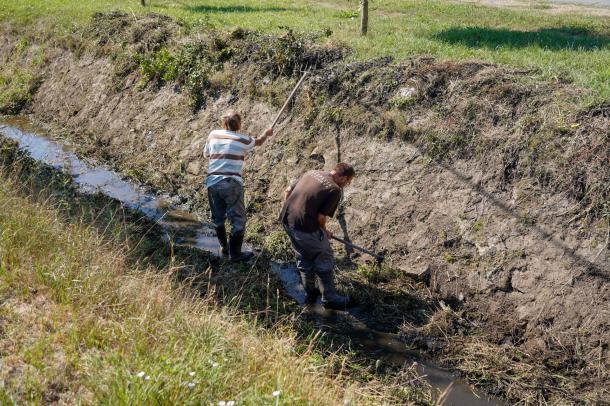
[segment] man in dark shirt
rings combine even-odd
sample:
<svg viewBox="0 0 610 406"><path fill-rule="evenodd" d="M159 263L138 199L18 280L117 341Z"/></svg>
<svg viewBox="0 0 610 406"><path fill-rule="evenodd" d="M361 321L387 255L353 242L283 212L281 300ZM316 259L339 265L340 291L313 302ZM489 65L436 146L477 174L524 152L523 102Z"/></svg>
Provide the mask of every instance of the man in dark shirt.
<svg viewBox="0 0 610 406"><path fill-rule="evenodd" d="M335 290L333 277L334 257L329 240L333 235L326 228L327 217L333 217L340 202L343 188L350 184L355 175L353 167L344 163L340 163L331 171L310 171L304 174L294 186L289 186L286 191L286 199L281 214L281 221L291 241L297 260L297 265L307 296L305 301L309 304L314 304L319 294L322 294L322 303L325 307L336 308L344 308L348 306L350 301L348 297L338 295ZM316 275L319 280L320 292L315 286L315 279Z"/></svg>

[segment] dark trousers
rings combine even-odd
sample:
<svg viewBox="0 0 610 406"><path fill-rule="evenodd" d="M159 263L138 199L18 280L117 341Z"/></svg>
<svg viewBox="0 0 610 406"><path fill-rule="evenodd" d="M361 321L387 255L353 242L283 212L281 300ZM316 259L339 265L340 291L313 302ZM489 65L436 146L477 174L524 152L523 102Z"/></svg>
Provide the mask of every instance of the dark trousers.
<svg viewBox="0 0 610 406"><path fill-rule="evenodd" d="M323 283L320 287L322 292L323 300L332 295L334 291L332 284L333 275L332 273L335 261L333 251L327 238L321 230L310 233L294 230L284 224L284 228L290 239L297 261L297 268L299 272L303 286L308 296L312 296L317 292L316 285L316 276L322 281L327 281L326 290Z"/></svg>
<svg viewBox="0 0 610 406"><path fill-rule="evenodd" d="M292 229L285 225L283 225L291 241L297 262L297 269L308 276L322 273L327 274L333 271L334 264L334 255L330 243L321 230L311 233L307 233Z"/></svg>
<svg viewBox="0 0 610 406"><path fill-rule="evenodd" d="M222 180L208 188L208 198L210 206L212 220L216 227L224 226L226 220L228 219L231 226L231 236L245 233L246 219L246 213L244 201L244 189L242 184L233 178L228 177Z"/></svg>

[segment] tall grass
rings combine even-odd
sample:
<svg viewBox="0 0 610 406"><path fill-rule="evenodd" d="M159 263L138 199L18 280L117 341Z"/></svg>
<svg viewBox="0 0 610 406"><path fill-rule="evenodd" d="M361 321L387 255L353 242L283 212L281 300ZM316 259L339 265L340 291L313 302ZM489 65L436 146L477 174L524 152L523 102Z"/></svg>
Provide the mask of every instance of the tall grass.
<svg viewBox="0 0 610 406"><path fill-rule="evenodd" d="M220 308L186 288L177 287L170 277L175 268L161 270L149 267L131 270L127 247L108 239L87 225L68 222L49 201L35 201L22 195L23 187L3 176L0 180L0 360L2 366L0 373L0 404L11 404L63 402L68 403L141 404L218 404L223 401L234 401L238 404L312 404L375 403L363 391L340 378L331 380L324 362L307 350L298 355L295 334L287 325L261 330L229 308Z"/></svg>
<svg viewBox="0 0 610 406"><path fill-rule="evenodd" d="M98 11L122 10L133 13L155 12L172 16L195 26L226 28L237 26L266 31L280 31L288 27L298 30L332 30L331 40L345 41L355 49L354 58L363 59L390 55L399 59L420 55L431 55L444 60L476 59L508 65L535 69L536 76L548 79L567 78L582 86L592 89L595 99L610 99L610 23L607 17L560 14L551 15L534 3L526 10L512 10L443 1L393 0L371 3L370 30L368 37L358 36L357 2L350 0L325 1L301 0L291 2L275 0L186 0L182 1L156 0L142 8L136 0L77 1L73 0L36 0L24 2L0 0L0 19L24 26L54 26L62 31L87 22L92 13Z"/></svg>

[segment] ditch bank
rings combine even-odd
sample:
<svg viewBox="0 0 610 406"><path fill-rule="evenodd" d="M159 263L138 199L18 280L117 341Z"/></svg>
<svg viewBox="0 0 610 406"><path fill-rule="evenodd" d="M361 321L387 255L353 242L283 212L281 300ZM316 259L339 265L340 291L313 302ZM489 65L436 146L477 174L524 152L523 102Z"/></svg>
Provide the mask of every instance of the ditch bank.
<svg viewBox="0 0 610 406"><path fill-rule="evenodd" d="M390 262L379 271L351 252L354 265L345 260L342 266L358 271L339 275L343 288L371 306L371 317L446 366L460 370L472 382L512 401L527 403L592 403L609 401L610 304L608 246L610 210L610 104L583 107L581 101L587 92L562 81L539 83L528 72L477 62L451 63L425 58L402 61L387 59L352 63L344 45L327 43L323 33L268 36L243 30L224 32L186 25L161 16L136 17L116 13L94 16L89 26L60 38L44 39L5 27L0 52L4 70L20 81L2 85L14 91L2 107L3 112L24 112L55 129L54 134L72 145L80 155L96 157L125 175L156 189L178 195L186 208L204 215L207 207L202 187L206 162L200 154L207 135L228 108L242 112L245 132L257 134L270 122L304 67L314 69L271 140L248 158L246 173L249 238L255 244L283 237L275 221L285 185L309 168L329 168L338 161L353 162L359 175L346 191L334 230L340 236L377 250L387 249ZM432 304L421 306L405 293L414 288L429 292ZM277 256L284 260L290 256L278 243ZM422 274L424 282L413 282L412 274Z"/></svg>

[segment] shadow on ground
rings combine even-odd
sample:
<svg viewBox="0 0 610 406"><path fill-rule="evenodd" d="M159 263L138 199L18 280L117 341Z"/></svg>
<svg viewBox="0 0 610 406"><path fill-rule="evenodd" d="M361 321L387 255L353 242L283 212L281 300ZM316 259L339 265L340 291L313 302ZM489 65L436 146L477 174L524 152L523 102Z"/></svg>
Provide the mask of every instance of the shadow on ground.
<svg viewBox="0 0 610 406"><path fill-rule="evenodd" d="M606 49L610 49L610 36L597 34L585 28L577 27L566 27L541 29L534 31L525 31L480 27L454 27L442 31L433 35L433 39L452 44L460 44L472 48L490 48L494 49L499 47L514 48L538 47L553 50L564 50L562 49L593 51Z"/></svg>
<svg viewBox="0 0 610 406"><path fill-rule="evenodd" d="M243 6L241 5L225 6L199 5L197 6L184 6L184 8L190 12L197 13L215 14L226 13L245 13L278 12L282 12L291 10L292 9L283 7L263 6Z"/></svg>

